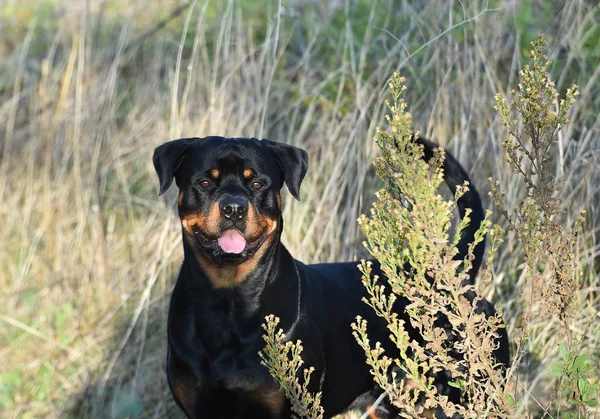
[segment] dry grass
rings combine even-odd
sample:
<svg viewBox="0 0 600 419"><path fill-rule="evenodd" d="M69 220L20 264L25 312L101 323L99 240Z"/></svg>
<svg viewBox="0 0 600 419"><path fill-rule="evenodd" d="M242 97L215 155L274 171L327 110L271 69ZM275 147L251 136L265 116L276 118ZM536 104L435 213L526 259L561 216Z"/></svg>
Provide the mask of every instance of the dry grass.
<svg viewBox="0 0 600 419"><path fill-rule="evenodd" d="M79 417L176 416L164 378L166 305L182 256L179 228L173 209L174 192L159 200L150 155L155 146L175 137L213 135L266 137L306 147L311 157L309 175L302 188L302 202L285 199L285 242L295 256L305 262L351 260L362 253L357 218L365 209L376 186L370 163L377 150L371 138L384 113L385 81L398 68L407 77L409 109L423 134L446 146L465 165L483 196L489 189L487 177L499 178L509 204L517 202L524 189L505 161L498 145L505 134L492 107L497 91L509 96L529 42L542 29L548 39L559 91L576 81L582 94L555 151L556 173L568 179L564 192L565 226L571 225L582 208L588 209L588 222L578 244L585 275L576 299L580 314L571 326L574 335L585 336L583 349L597 366L600 341L598 254L598 207L600 186L600 7L594 1L452 2L441 0L406 2L327 2L295 1L292 6L253 7L259 2L194 2L157 32L146 32L182 4L177 0L143 1L46 1L39 9L35 0L5 0L0 15L0 138L0 410L8 417L74 416ZM558 353L554 338L560 325L539 319L517 383L526 406L544 405L549 394L547 369ZM484 294L503 308L510 333L519 326L522 252L508 236L494 267L494 280Z"/></svg>

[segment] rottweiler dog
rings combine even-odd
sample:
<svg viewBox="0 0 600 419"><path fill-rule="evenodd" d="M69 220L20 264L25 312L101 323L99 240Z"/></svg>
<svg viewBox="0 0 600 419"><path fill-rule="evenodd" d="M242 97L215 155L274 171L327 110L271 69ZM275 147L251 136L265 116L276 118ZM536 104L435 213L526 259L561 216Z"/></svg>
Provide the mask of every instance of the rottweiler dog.
<svg viewBox="0 0 600 419"><path fill-rule="evenodd" d="M168 142L155 149L153 161L160 183L160 195L168 190L174 178L179 189L178 210L182 228L184 259L171 299L168 318L167 377L174 399L189 418L291 418L291 409L283 391L260 362L258 353L264 348L262 324L267 314L277 315L288 340L302 339L304 365L314 367L310 388L314 392L321 391L325 417L331 417L352 408L366 408L383 392L373 381L363 351L352 336L351 325L357 314L368 320L370 341L382 342L388 354L395 355L385 324L361 299L366 294L356 262L306 265L294 259L280 240L283 228L280 191L284 183L296 200L308 166L308 154L300 148L276 142L251 138L226 138L213 136L204 138L186 138ZM458 201L459 214L463 217L467 208L472 209L470 226L462 232L457 257L464 257L484 214L478 192L472 187ZM470 178L451 154L446 153L444 164L445 180L452 192ZM509 364L507 335L502 332L496 356L500 364ZM457 391L440 375L438 388L454 401L459 402ZM470 276L474 279L482 261L484 246L482 242L476 249ZM424 159L431 159L436 145L424 139L416 139L424 147ZM379 417L391 417L398 412L383 402L377 413ZM404 309L410 302L399 298L395 310L410 325ZM484 302L480 307L488 316L494 313L493 306ZM377 261L373 261L373 274L383 276ZM420 342L418 330L409 329L411 336Z"/></svg>

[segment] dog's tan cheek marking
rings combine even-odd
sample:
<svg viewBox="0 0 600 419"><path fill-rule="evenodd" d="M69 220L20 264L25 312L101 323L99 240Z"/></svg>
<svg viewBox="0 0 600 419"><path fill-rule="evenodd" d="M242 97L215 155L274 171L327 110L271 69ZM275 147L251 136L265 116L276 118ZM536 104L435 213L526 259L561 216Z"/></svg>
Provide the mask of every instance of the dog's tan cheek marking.
<svg viewBox="0 0 600 419"><path fill-rule="evenodd" d="M243 177L248 180L252 178L254 173L252 169L245 169L243 172Z"/></svg>
<svg viewBox="0 0 600 419"><path fill-rule="evenodd" d="M192 235L194 233L192 228L195 226L203 225L204 223L204 218L202 215L194 214L185 214L181 219L181 223L183 227L186 232Z"/></svg>
<svg viewBox="0 0 600 419"><path fill-rule="evenodd" d="M210 207L205 226L206 226L206 231L211 234L217 235L219 231L219 224L221 217L221 215L218 202L214 202Z"/></svg>
<svg viewBox="0 0 600 419"><path fill-rule="evenodd" d="M199 247L195 239L194 227L206 236L213 237L218 235L218 225L220 213L217 202L211 206L208 215L194 213L185 215L180 219L185 232L184 237L193 249L200 264L203 256L202 251Z"/></svg>
<svg viewBox="0 0 600 419"><path fill-rule="evenodd" d="M220 219L220 212L218 203L214 202L210 208L208 214L194 213L187 214L182 216L181 220L183 227L191 234L195 233L191 227L197 227L204 235L213 236L218 235L218 227Z"/></svg>
<svg viewBox="0 0 600 419"><path fill-rule="evenodd" d="M269 235L274 232L277 226L277 219L272 219L266 216L257 216L252 205L250 205L248 211L246 225L246 234L250 241L256 240L262 234L266 231L266 234Z"/></svg>
<svg viewBox="0 0 600 419"><path fill-rule="evenodd" d="M276 219L272 219L268 217L264 216L266 217L261 217L260 223L265 227L262 228L266 228L267 232L269 235L275 232L276 229L278 224Z"/></svg>
<svg viewBox="0 0 600 419"><path fill-rule="evenodd" d="M183 191L180 191L178 197L178 205L180 206L182 205L184 196Z"/></svg>
<svg viewBox="0 0 600 419"><path fill-rule="evenodd" d="M198 261L201 254L201 249L199 248L194 236L194 232L193 227L197 227L200 231L205 224L205 217L201 215L195 214L190 214L183 217L181 221L183 228L184 234L184 238L191 247L196 255L196 258Z"/></svg>
<svg viewBox="0 0 600 419"><path fill-rule="evenodd" d="M278 224L276 219L273 219L267 216L260 216L257 220L257 227L258 231L262 232L266 232L267 235L270 235L275 232L276 229Z"/></svg>
<svg viewBox="0 0 600 419"><path fill-rule="evenodd" d="M217 180L219 177L220 173L218 169L213 169L210 171L210 175L213 180Z"/></svg>
<svg viewBox="0 0 600 419"><path fill-rule="evenodd" d="M181 223L185 230L189 235L193 237L194 233L194 227L201 231L205 231L206 221L206 217L201 214L193 213L184 215L181 219Z"/></svg>
<svg viewBox="0 0 600 419"><path fill-rule="evenodd" d="M246 216L245 233L246 237L248 237L250 242L257 238L260 233L258 224L257 215L252 204L249 204L248 211Z"/></svg>
<svg viewBox="0 0 600 419"><path fill-rule="evenodd" d="M281 207L281 199L280 195L277 195L276 197L277 205L280 210Z"/></svg>

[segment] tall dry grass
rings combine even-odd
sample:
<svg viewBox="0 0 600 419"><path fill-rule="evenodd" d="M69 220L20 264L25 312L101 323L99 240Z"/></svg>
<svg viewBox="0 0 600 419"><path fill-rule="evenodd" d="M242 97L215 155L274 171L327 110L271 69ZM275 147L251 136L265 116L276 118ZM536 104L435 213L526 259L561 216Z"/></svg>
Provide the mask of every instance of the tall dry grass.
<svg viewBox="0 0 600 419"><path fill-rule="evenodd" d="M588 209L588 222L578 245L586 267L577 302L581 315L572 325L573 333L585 337L584 349L598 366L600 332L597 224L599 195L600 73L600 8L595 2L579 0L555 1L449 2L444 0L292 2L192 1L186 8L177 0L141 1L4 0L0 18L0 220L0 409L3 417L41 417L70 415L76 417L177 416L164 377L166 306L182 256L179 228L173 208L174 192L159 200L150 155L158 144L177 137L213 135L265 137L302 146L310 152L310 167L300 202L285 199L285 243L296 257L306 262L350 260L362 254L357 218L365 209L376 186L370 163L377 151L372 138L384 112L385 82L392 72L400 68L411 88L407 98L416 124L424 135L446 146L469 171L476 186L485 198L489 176L499 179L511 205L525 191L500 154L499 143L504 134L493 107L496 92L509 96L528 45L541 29L550 40L550 55L561 92L574 81L581 86L581 97L555 151L556 173L568 179L564 192L565 225L571 225L582 208ZM525 405L543 406L549 393L547 371L559 352L553 340L559 325L547 320L538 322L518 379ZM510 333L518 327L522 308L514 297L522 292L522 253L509 236L497 257L493 281L484 294L503 309Z"/></svg>

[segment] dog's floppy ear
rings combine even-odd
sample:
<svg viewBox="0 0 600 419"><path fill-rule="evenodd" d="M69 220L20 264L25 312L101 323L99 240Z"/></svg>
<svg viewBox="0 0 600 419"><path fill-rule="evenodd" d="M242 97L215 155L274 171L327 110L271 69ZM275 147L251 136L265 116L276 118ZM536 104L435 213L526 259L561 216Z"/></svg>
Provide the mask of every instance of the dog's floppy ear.
<svg viewBox="0 0 600 419"><path fill-rule="evenodd" d="M197 138L185 138L181 139L170 141L156 148L153 155L153 160L154 166L159 178L160 186L159 196L163 194L169 189L173 181L174 174L186 153L190 147Z"/></svg>
<svg viewBox="0 0 600 419"><path fill-rule="evenodd" d="M275 156L282 172L284 181L293 197L299 200L299 194L300 186L308 169L308 155L306 151L297 147L268 140L262 140L261 143L271 150Z"/></svg>

